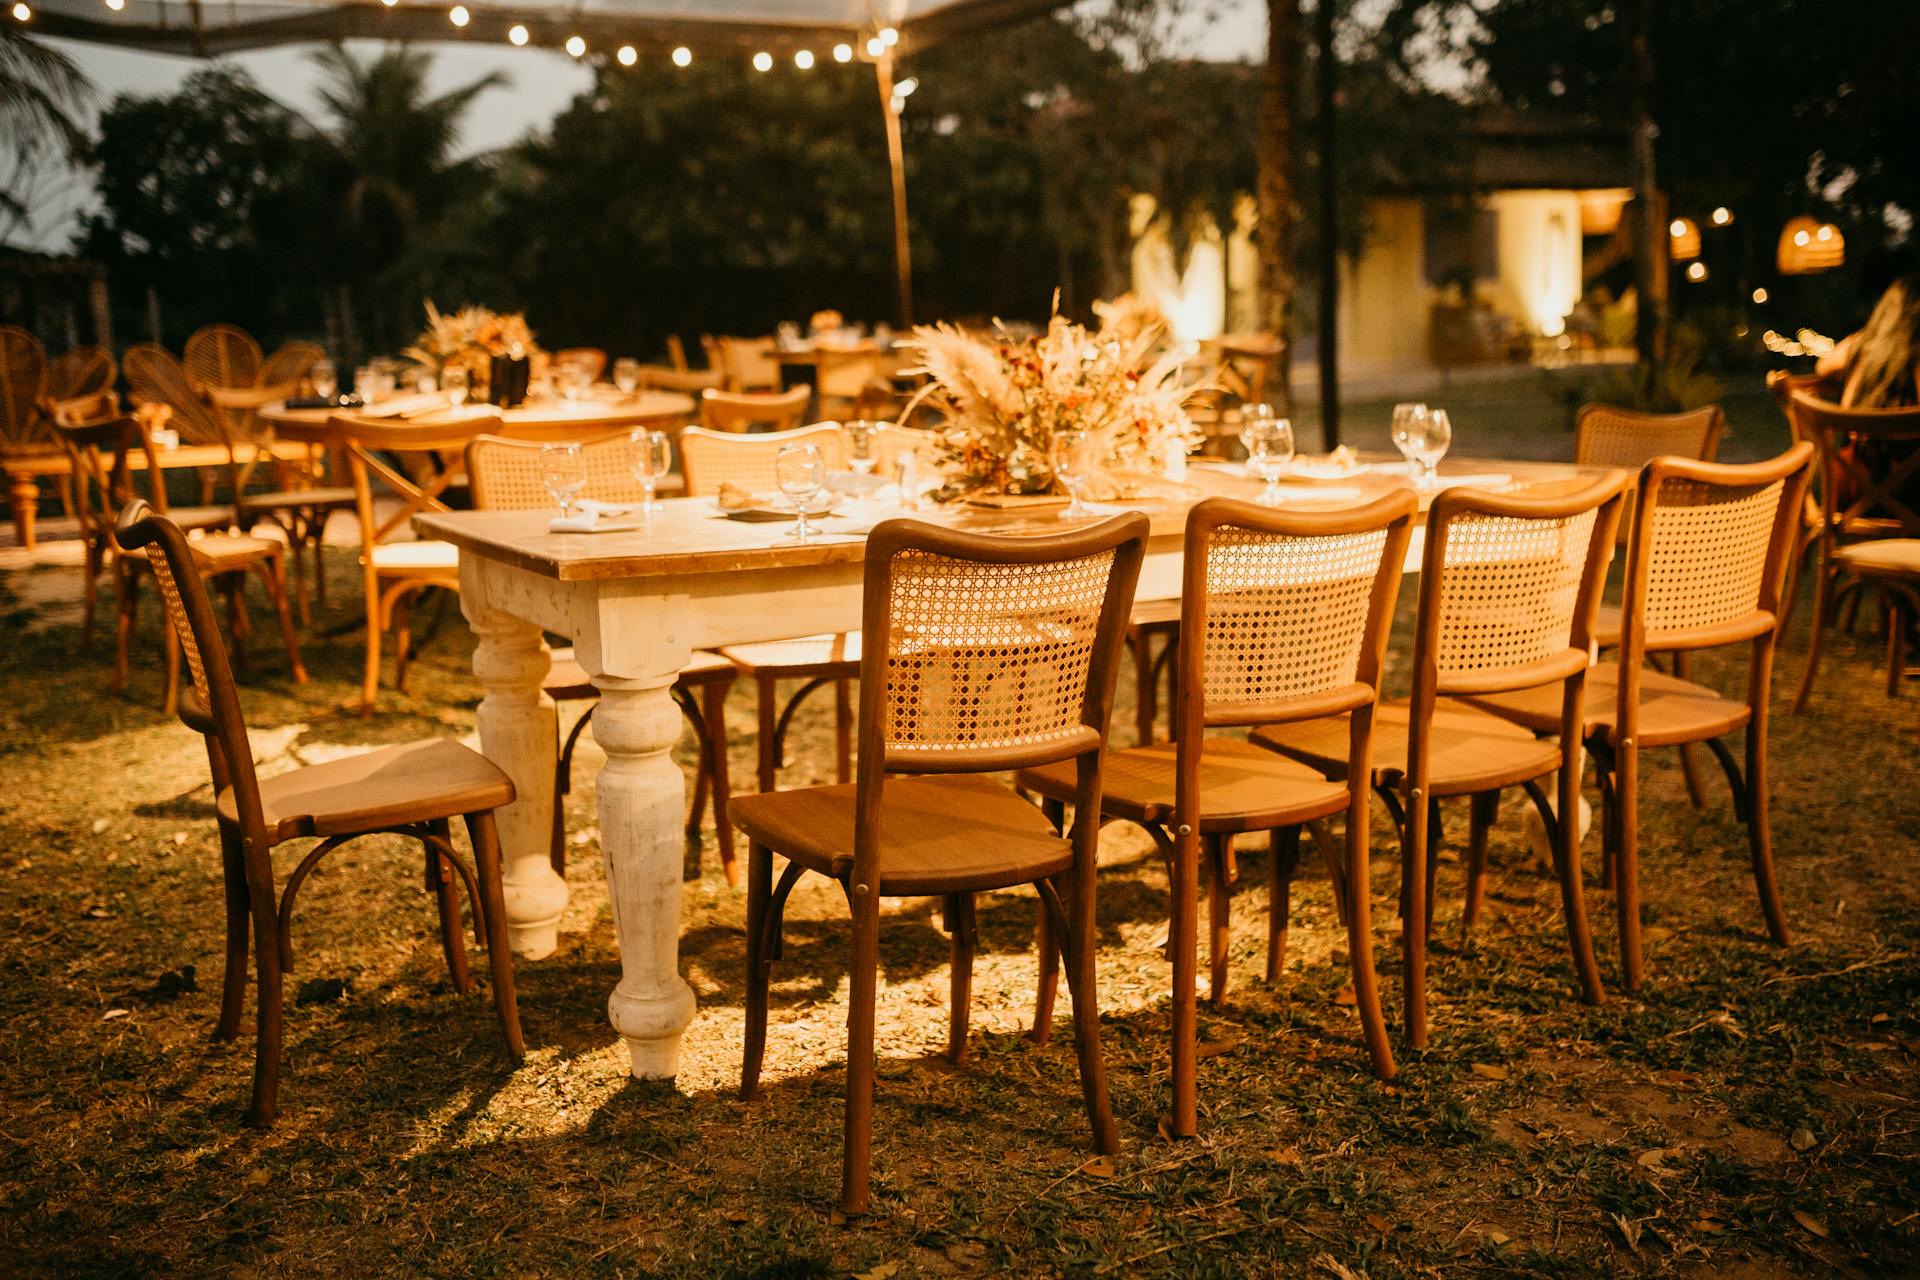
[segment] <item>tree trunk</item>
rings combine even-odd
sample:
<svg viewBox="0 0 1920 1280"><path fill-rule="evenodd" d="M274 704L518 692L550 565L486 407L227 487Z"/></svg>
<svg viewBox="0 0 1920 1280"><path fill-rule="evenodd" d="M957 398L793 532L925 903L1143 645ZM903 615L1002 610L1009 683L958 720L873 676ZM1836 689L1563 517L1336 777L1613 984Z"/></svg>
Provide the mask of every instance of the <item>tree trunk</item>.
<svg viewBox="0 0 1920 1280"><path fill-rule="evenodd" d="M1294 159L1295 87L1299 62L1300 0L1268 0L1269 23L1267 59L1263 74L1258 133L1258 184L1259 219L1256 234L1260 257L1263 325L1280 340L1273 398L1280 413L1290 412L1290 359L1289 322L1294 286Z"/></svg>
<svg viewBox="0 0 1920 1280"><path fill-rule="evenodd" d="M1653 0L1635 0L1631 40L1633 224L1637 315L1637 345L1640 362L1649 366L1661 358L1666 348L1667 313L1667 241L1655 170L1655 142L1657 127L1652 115L1654 72L1652 42Z"/></svg>
<svg viewBox="0 0 1920 1280"><path fill-rule="evenodd" d="M1338 333L1339 267L1337 160L1337 57L1334 38L1334 0L1317 0L1315 31L1317 66L1316 78L1320 191L1320 249L1318 329L1320 400L1322 448L1330 450L1340 446L1339 337Z"/></svg>

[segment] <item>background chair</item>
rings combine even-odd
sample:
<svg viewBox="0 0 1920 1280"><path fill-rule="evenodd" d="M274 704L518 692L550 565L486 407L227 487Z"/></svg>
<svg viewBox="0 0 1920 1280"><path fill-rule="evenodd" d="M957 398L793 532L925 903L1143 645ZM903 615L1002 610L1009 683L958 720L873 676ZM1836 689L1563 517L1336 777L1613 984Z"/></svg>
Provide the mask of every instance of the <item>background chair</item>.
<svg viewBox="0 0 1920 1280"><path fill-rule="evenodd" d="M494 810L515 798L511 781L486 758L450 740L386 748L258 780L238 696L192 549L182 531L136 499L120 516L117 545L130 558L143 552L168 611L168 629L186 655L193 683L178 704L181 721L201 733L206 744L222 847L226 913L225 970L216 1039L237 1037L247 978L249 933L255 948L257 1052L249 1123L265 1127L275 1120L282 1052L285 974L294 963L289 932L298 891L319 860L357 836L381 832L411 836L423 845L427 888L438 900L443 946L453 984L462 993L472 990L460 928L457 880L468 892L477 938L484 936L490 964L496 1014L510 1054L517 1060L524 1052L514 993ZM307 850L279 891L271 852L286 841L316 837L321 841ZM471 869L452 847L450 822L461 816L475 851Z"/></svg>
<svg viewBox="0 0 1920 1280"><path fill-rule="evenodd" d="M706 795L710 794L718 849L728 884L738 885L732 827L726 815L730 789L725 703L736 677L735 665L715 653L696 653L680 674L671 690L700 747L694 798L685 831L690 841L697 838ZM470 491L476 509L542 509L552 505L542 479L541 444L480 435L467 445L465 455ZM610 503L641 502L645 489L633 474L635 451L629 433L623 432L582 444L588 478L580 497ZM572 753L594 710L591 705L565 736L557 758L550 858L556 874L565 874L565 815L562 800L570 793ZM553 650L544 691L556 701L598 700L599 692L570 647Z"/></svg>
<svg viewBox="0 0 1920 1280"><path fill-rule="evenodd" d="M883 376L883 359L878 349L871 346L840 351L829 347L816 347L816 383L819 411L822 416L853 418L877 418L886 416L893 397L891 386Z"/></svg>
<svg viewBox="0 0 1920 1280"><path fill-rule="evenodd" d="M55 404L98 395L112 389L119 372L112 355L106 348L98 346L79 346L70 349L54 359L47 365L43 394L46 401Z"/></svg>
<svg viewBox="0 0 1920 1280"><path fill-rule="evenodd" d="M751 338L717 336L705 340L711 366L722 370L727 377L726 390L737 393L756 391L779 391L782 385L778 346L774 337Z"/></svg>
<svg viewBox="0 0 1920 1280"><path fill-rule="evenodd" d="M1095 968L1095 889L1103 759L1120 637L1148 535L1148 520L1137 513L1074 532L1038 537L987 538L897 519L876 526L866 544L863 625L875 642L863 664L859 783L749 796L735 801L735 821L750 838L746 1025L741 1094L754 1096L764 1053L771 962L778 957L784 904L795 882L809 869L840 883L852 915L842 1209L851 1215L868 1209L880 897L942 897L953 948L949 1059L965 1054L976 893L1032 883L1067 958L1082 1085L1098 1151L1118 1149L1100 1049ZM1077 781L1072 838L1063 840L1039 812L1004 785L981 774L1073 760ZM789 859L776 887L771 871L774 852Z"/></svg>
<svg viewBox="0 0 1920 1280"><path fill-rule="evenodd" d="M39 341L24 329L8 325L0 327L0 466L8 475L11 513L21 545L30 548L36 544L36 523L39 492L32 463L58 451L58 445L48 436L40 410L46 371L46 355Z"/></svg>
<svg viewBox="0 0 1920 1280"><path fill-rule="evenodd" d="M314 366L327 357L324 348L312 342L292 341L282 346L265 359L260 369L259 384L262 389L273 393L271 398L280 399L299 394L307 389L309 376Z"/></svg>
<svg viewBox="0 0 1920 1280"><path fill-rule="evenodd" d="M807 412L811 401L811 388L802 384L786 392L755 392L739 393L709 389L700 392L701 424L708 430L725 432L784 431L799 427Z"/></svg>

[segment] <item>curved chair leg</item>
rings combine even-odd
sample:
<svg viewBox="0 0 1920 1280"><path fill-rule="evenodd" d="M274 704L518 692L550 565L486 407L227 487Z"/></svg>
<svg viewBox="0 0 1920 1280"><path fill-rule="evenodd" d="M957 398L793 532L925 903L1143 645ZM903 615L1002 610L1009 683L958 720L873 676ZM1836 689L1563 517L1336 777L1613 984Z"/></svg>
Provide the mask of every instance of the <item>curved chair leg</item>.
<svg viewBox="0 0 1920 1280"><path fill-rule="evenodd" d="M1400 907L1402 926L1403 1003L1409 1044L1416 1049L1424 1049L1428 1044L1426 913L1428 862L1425 851L1430 845L1428 828L1433 807L1416 791L1406 799L1404 820L1400 823L1402 874Z"/></svg>
<svg viewBox="0 0 1920 1280"><path fill-rule="evenodd" d="M750 1100L756 1093L764 1055L768 1010L771 958L767 954L766 925L772 889L771 878L772 853L765 847L751 841L748 848L747 885L744 1052L739 1097Z"/></svg>
<svg viewBox="0 0 1920 1280"><path fill-rule="evenodd" d="M847 1075L843 1167L842 1210L849 1215L864 1214L869 1208L875 1056L875 1008L878 960L878 901L870 885L849 886L849 898L853 917L847 1045Z"/></svg>
<svg viewBox="0 0 1920 1280"><path fill-rule="evenodd" d="M284 989L277 914L271 885L249 888L249 901L254 937L254 958L256 981L256 1028L255 1069L248 1123L255 1127L269 1127L277 1115L277 1094L282 1065L284 1008Z"/></svg>
<svg viewBox="0 0 1920 1280"><path fill-rule="evenodd" d="M410 590L401 593L393 602L391 622L394 638L394 652L396 668L396 690L404 694L408 692L407 681L412 641L411 618L417 595L415 591Z"/></svg>
<svg viewBox="0 0 1920 1280"><path fill-rule="evenodd" d="M248 974L249 896L245 875L241 832L238 826L221 821L219 825L226 915L226 941L221 1008L215 1034L216 1040L229 1041L238 1036Z"/></svg>
<svg viewBox="0 0 1920 1280"><path fill-rule="evenodd" d="M261 562L259 569L265 590L275 610L294 684L308 684L308 673L303 663L289 609L282 560L276 556Z"/></svg>
<svg viewBox="0 0 1920 1280"><path fill-rule="evenodd" d="M1501 793L1498 789L1474 794L1470 800L1470 820L1466 860L1466 889L1462 921L1463 943L1478 923L1484 902L1488 836L1496 821Z"/></svg>
<svg viewBox="0 0 1920 1280"><path fill-rule="evenodd" d="M1753 871L1763 913L1773 942L1783 947L1791 945L1791 936L1777 884L1772 857L1767 754L1768 716L1766 703L1763 697L1753 709L1746 736L1746 814ZM1759 673L1754 678L1757 687L1765 689L1768 683Z"/></svg>
<svg viewBox="0 0 1920 1280"><path fill-rule="evenodd" d="M834 679L836 779L839 784L845 785L853 780L852 746L854 719L850 680L845 678Z"/></svg>
<svg viewBox="0 0 1920 1280"><path fill-rule="evenodd" d="M1269 909L1266 981L1270 984L1277 982L1284 968L1290 920L1290 884L1300 861L1301 831L1299 827L1275 828L1269 832Z"/></svg>
<svg viewBox="0 0 1920 1280"><path fill-rule="evenodd" d="M1084 877L1073 875L1065 912L1068 930L1065 955L1069 987L1074 1013L1076 1043L1083 1093L1094 1135L1095 1150L1103 1154L1117 1153L1120 1144L1112 1112L1100 1039L1098 1000L1094 963L1096 949L1093 874Z"/></svg>
<svg viewBox="0 0 1920 1280"><path fill-rule="evenodd" d="M946 1057L950 1063L957 1065L964 1060L967 1047L973 962L977 941L974 894L949 894L944 902L945 923L951 937L951 973L949 1039Z"/></svg>
<svg viewBox="0 0 1920 1280"><path fill-rule="evenodd" d="M1524 785L1545 825L1554 854L1555 870L1560 884L1570 949L1584 1004L1599 1004L1605 997L1593 951L1590 928L1585 908L1581 866L1577 841L1580 780L1576 770L1560 769L1558 815L1537 780ZM1621 882L1625 886L1630 864L1623 854Z"/></svg>
<svg viewBox="0 0 1920 1280"><path fill-rule="evenodd" d="M1906 635L1910 616L1901 598L1890 591L1885 594L1888 601L1888 652L1886 678L1886 697L1898 698L1905 666Z"/></svg>
<svg viewBox="0 0 1920 1280"><path fill-rule="evenodd" d="M181 679L180 670L182 657L179 638L172 625L170 618L163 613L161 625L164 679L164 685L162 709L163 715L171 716L176 713Z"/></svg>
<svg viewBox="0 0 1920 1280"><path fill-rule="evenodd" d="M366 645L363 669L363 686L360 712L363 718L371 716L379 686L381 665L381 650L384 628L384 611L376 579L369 575L366 588Z"/></svg>
<svg viewBox="0 0 1920 1280"><path fill-rule="evenodd" d="M564 800L571 792L571 761L580 736L590 723L597 700L576 720L556 755L549 857L554 874L564 878L566 865L566 818Z"/></svg>
<svg viewBox="0 0 1920 1280"><path fill-rule="evenodd" d="M524 1041L517 1011L517 1001L501 871L501 852L495 819L491 810L463 816L474 852L476 873L483 906L482 916L487 939L487 952L497 1018L510 1055L517 1061L525 1057Z"/></svg>
<svg viewBox="0 0 1920 1280"><path fill-rule="evenodd" d="M1036 946L1039 961L1034 1022L1029 1037L1033 1042L1043 1044L1050 1040L1057 991L1060 963L1060 946L1052 917L1043 901L1037 925ZM1041 802L1042 811L1057 833L1065 834L1065 804L1049 797Z"/></svg>
<svg viewBox="0 0 1920 1280"><path fill-rule="evenodd" d="M1155 680L1151 652L1151 634L1139 626L1128 627L1124 638L1135 668L1136 720L1137 745L1145 747L1152 743L1157 717Z"/></svg>
<svg viewBox="0 0 1920 1280"><path fill-rule="evenodd" d="M1232 835L1202 837L1209 864L1208 904L1209 910L1209 1004L1217 1006L1224 1003L1229 979L1230 957Z"/></svg>
<svg viewBox="0 0 1920 1280"><path fill-rule="evenodd" d="M1682 772L1690 803L1697 810L1704 809L1706 805L1706 795L1695 744L1687 743L1678 747ZM1677 650L1671 654L1672 673L1677 679L1689 679L1687 651Z"/></svg>
<svg viewBox="0 0 1920 1280"><path fill-rule="evenodd" d="M1815 592L1807 661L1791 707L1792 714L1799 714L1804 708L1813 688L1831 606L1832 582L1835 571L1829 561L1824 543L1815 568Z"/></svg>
<svg viewBox="0 0 1920 1280"><path fill-rule="evenodd" d="M442 946L451 983L457 992L468 995L475 985L470 975L465 943L461 928L460 894L453 867L447 865L445 854L432 843L424 841L426 886L436 897ZM449 820L440 819L427 823L431 833L451 845L451 832Z"/></svg>
<svg viewBox="0 0 1920 1280"><path fill-rule="evenodd" d="M734 833L727 812L730 795L730 773L725 715L727 697L732 681L722 682L708 682L702 689L703 718L710 752L709 767L711 803L718 850L726 880L730 887L738 887L739 871L736 864Z"/></svg>

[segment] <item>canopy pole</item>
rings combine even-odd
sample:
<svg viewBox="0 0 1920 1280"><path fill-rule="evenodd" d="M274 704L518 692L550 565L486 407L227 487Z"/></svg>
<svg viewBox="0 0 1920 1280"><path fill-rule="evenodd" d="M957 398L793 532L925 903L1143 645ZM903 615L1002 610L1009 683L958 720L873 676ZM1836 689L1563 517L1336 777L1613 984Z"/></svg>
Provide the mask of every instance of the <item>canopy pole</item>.
<svg viewBox="0 0 1920 1280"><path fill-rule="evenodd" d="M874 61L878 89L885 121L892 194L898 295L898 323L903 329L913 324L911 268L903 147L900 116L895 106L893 50L888 46Z"/></svg>
<svg viewBox="0 0 1920 1280"><path fill-rule="evenodd" d="M1338 221L1337 160L1337 57L1334 37L1333 0L1318 0L1315 17L1317 56L1317 106L1320 171L1320 212L1318 343L1322 446L1329 451L1340 446L1340 397L1338 359L1339 258L1336 234Z"/></svg>

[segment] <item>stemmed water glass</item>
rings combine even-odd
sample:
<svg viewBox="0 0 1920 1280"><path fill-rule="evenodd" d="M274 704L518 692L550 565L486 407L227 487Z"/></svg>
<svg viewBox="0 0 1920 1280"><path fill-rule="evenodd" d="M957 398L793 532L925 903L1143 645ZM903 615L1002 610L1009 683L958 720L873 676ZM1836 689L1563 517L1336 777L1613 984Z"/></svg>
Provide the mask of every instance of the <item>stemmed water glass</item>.
<svg viewBox="0 0 1920 1280"><path fill-rule="evenodd" d="M591 377L587 369L582 365L574 363L560 365L558 372L558 381L563 398L570 405L579 401L591 384Z"/></svg>
<svg viewBox="0 0 1920 1280"><path fill-rule="evenodd" d="M1408 414L1403 425L1397 415L1394 429L1395 443L1408 458L1414 469L1416 486L1423 490L1431 490L1437 487L1437 465L1447 452L1451 442L1450 420L1445 410L1427 408L1422 405L1413 407L1416 411Z"/></svg>
<svg viewBox="0 0 1920 1280"><path fill-rule="evenodd" d="M1409 473L1416 473L1418 469L1412 446L1417 424L1419 432L1424 433L1424 421L1431 411L1424 403L1409 402L1395 405L1392 412L1391 425L1391 438L1396 448L1407 461Z"/></svg>
<svg viewBox="0 0 1920 1280"><path fill-rule="evenodd" d="M338 389L338 379L336 367L332 361L323 359L316 362L312 367L309 376L316 396L331 404Z"/></svg>
<svg viewBox="0 0 1920 1280"><path fill-rule="evenodd" d="M622 394L631 395L635 392L639 384L641 369L639 361L630 357L621 357L614 362L612 375L614 384Z"/></svg>
<svg viewBox="0 0 1920 1280"><path fill-rule="evenodd" d="M1271 406L1260 404L1246 409L1240 439L1247 451L1249 466L1264 480L1264 487L1257 501L1265 505L1278 505L1284 497L1278 483L1295 455L1294 431L1290 420L1275 416Z"/></svg>
<svg viewBox="0 0 1920 1280"><path fill-rule="evenodd" d="M781 447L775 461L776 480L781 491L793 505L797 513L796 526L786 535L806 543L815 531L809 522L809 509L824 487L825 476L823 460L818 446L808 443L793 443Z"/></svg>
<svg viewBox="0 0 1920 1280"><path fill-rule="evenodd" d="M468 370L461 366L448 366L442 370L439 381L440 390L445 393L451 406L457 410L463 407L468 398L470 383Z"/></svg>
<svg viewBox="0 0 1920 1280"><path fill-rule="evenodd" d="M585 458L579 442L557 442L543 445L541 451L543 484L560 509L562 518L570 518L573 505L586 483L587 475Z"/></svg>
<svg viewBox="0 0 1920 1280"><path fill-rule="evenodd" d="M862 475L871 474L875 469L877 460L874 455L873 446L875 434L882 428L882 424L865 420L856 420L843 423L843 429L849 444L849 464L854 472Z"/></svg>
<svg viewBox="0 0 1920 1280"><path fill-rule="evenodd" d="M638 429L630 437L634 450L633 474L642 486L644 495L640 508L644 513L662 509L662 505L655 497L657 485L667 475L671 465L671 441L665 431Z"/></svg>
<svg viewBox="0 0 1920 1280"><path fill-rule="evenodd" d="M1050 448L1050 462L1054 476L1069 493L1070 503L1058 516L1062 519L1079 519L1095 514L1091 508L1081 500L1081 489L1092 476L1094 457L1092 435L1085 430L1067 429L1054 432Z"/></svg>

